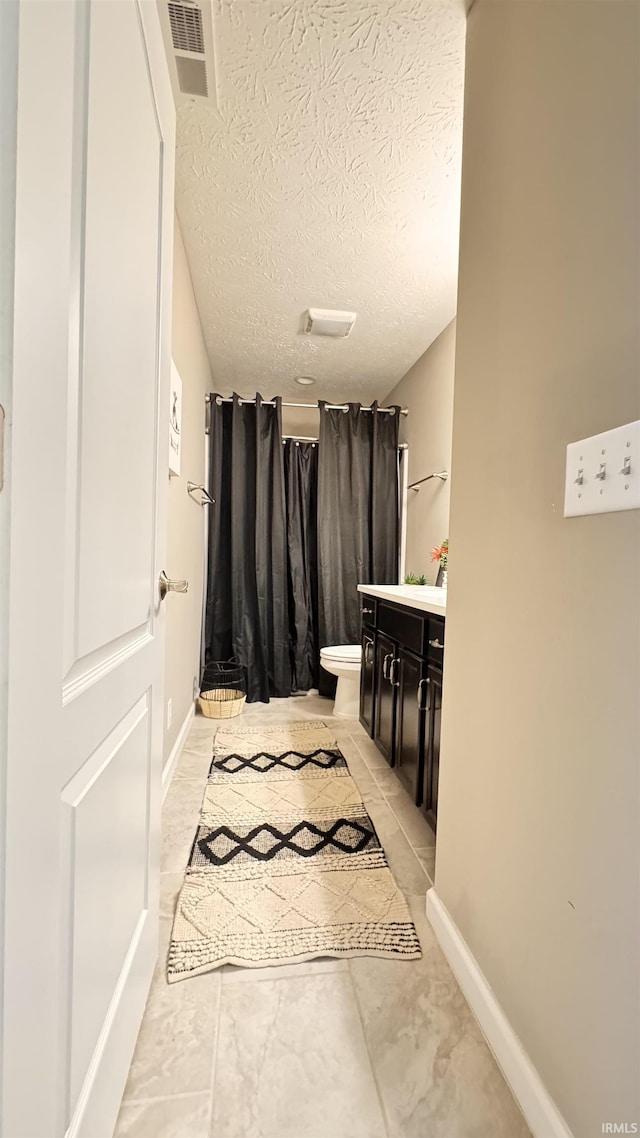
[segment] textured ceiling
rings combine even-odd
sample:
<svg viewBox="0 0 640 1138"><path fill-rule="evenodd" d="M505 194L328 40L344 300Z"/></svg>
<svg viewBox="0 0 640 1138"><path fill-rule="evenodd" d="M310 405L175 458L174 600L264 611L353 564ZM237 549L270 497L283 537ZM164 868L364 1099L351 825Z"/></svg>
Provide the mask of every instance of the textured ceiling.
<svg viewBox="0 0 640 1138"><path fill-rule="evenodd" d="M280 393L292 399L370 399L384 396L454 316L456 299L465 17L464 0L213 0L218 106L184 102L178 106L177 205L216 387L226 391ZM300 315L310 306L356 310L359 316L348 340L303 336ZM296 375L313 375L317 386L304 389L293 382Z"/></svg>

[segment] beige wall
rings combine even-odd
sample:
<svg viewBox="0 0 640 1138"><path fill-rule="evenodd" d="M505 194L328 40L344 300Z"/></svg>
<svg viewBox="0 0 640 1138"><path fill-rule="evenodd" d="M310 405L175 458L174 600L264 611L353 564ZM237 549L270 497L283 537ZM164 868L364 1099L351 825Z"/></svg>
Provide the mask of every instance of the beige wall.
<svg viewBox="0 0 640 1138"><path fill-rule="evenodd" d="M409 409L409 415L401 419L400 439L409 445L409 482L417 480L432 472L451 469L455 341L455 319L443 331L384 400L385 405L396 404ZM422 486L418 492L409 491L407 506L407 538L406 573L426 574L429 583L435 582L438 566L430 561L430 551L449 535L449 484L434 479Z"/></svg>
<svg viewBox="0 0 640 1138"><path fill-rule="evenodd" d="M319 432L319 413L317 409L305 408L291 408L283 407L282 412L283 433L306 437L317 437ZM287 401L312 402L314 396L306 394L302 387L299 396L286 396Z"/></svg>
<svg viewBox="0 0 640 1138"><path fill-rule="evenodd" d="M640 417L639 271L640 4L477 0L468 23L451 517L451 551L436 887L576 1138L597 1138L605 1121L640 1122L639 865L640 511L563 519L565 444Z"/></svg>
<svg viewBox="0 0 640 1138"><path fill-rule="evenodd" d="M185 596L170 594L167 598L167 637L165 679L165 729L166 725L166 701L173 699L172 726L165 730L165 761L171 750L193 700L193 683L199 672L203 579L204 537L205 511L186 493L187 480L206 485L205 462L205 394L211 390L210 370L186 256L178 221L176 217L174 259L172 357L183 381L182 443L181 476L170 478L169 501L167 574L171 577L189 578L189 593Z"/></svg>

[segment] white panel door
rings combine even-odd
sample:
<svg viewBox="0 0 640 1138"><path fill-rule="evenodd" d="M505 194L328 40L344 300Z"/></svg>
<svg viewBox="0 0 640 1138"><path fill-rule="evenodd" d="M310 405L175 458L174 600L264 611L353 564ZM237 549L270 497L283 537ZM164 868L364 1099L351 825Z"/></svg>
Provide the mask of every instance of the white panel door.
<svg viewBox="0 0 640 1138"><path fill-rule="evenodd" d="M110 1138L157 954L164 630L158 583L164 560L173 209L174 111L156 5L148 0L23 0L20 6L14 351L14 401L11 534L4 1007L3 1011L1 1132L4 1138Z"/></svg>

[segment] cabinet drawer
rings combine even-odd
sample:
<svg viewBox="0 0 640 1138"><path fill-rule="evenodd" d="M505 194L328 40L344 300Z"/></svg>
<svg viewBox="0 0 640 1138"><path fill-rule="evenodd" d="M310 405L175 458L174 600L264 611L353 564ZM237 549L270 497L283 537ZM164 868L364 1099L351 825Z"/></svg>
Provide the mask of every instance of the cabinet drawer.
<svg viewBox="0 0 640 1138"><path fill-rule="evenodd" d="M371 628L375 628L376 624L376 613L377 603L376 598L364 594L360 594L361 600L361 615L362 625Z"/></svg>
<svg viewBox="0 0 640 1138"><path fill-rule="evenodd" d="M443 660L443 653L445 641L445 622L444 618L438 617L431 617L429 621L428 636L427 655L430 662L437 664L442 668Z"/></svg>
<svg viewBox="0 0 640 1138"><path fill-rule="evenodd" d="M400 644L420 655L423 653L424 631L427 622L425 618L407 610L392 607L385 604L380 604L378 610L378 628Z"/></svg>

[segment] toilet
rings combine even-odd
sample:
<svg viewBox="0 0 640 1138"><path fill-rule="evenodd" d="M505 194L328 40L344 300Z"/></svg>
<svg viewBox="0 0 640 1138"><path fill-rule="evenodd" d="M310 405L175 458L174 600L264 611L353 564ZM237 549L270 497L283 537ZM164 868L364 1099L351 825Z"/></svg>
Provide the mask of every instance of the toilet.
<svg viewBox="0 0 640 1138"><path fill-rule="evenodd" d="M341 718L359 718L360 681L361 663L361 645L337 645L321 648L320 652L321 666L328 672L338 678L333 714Z"/></svg>

